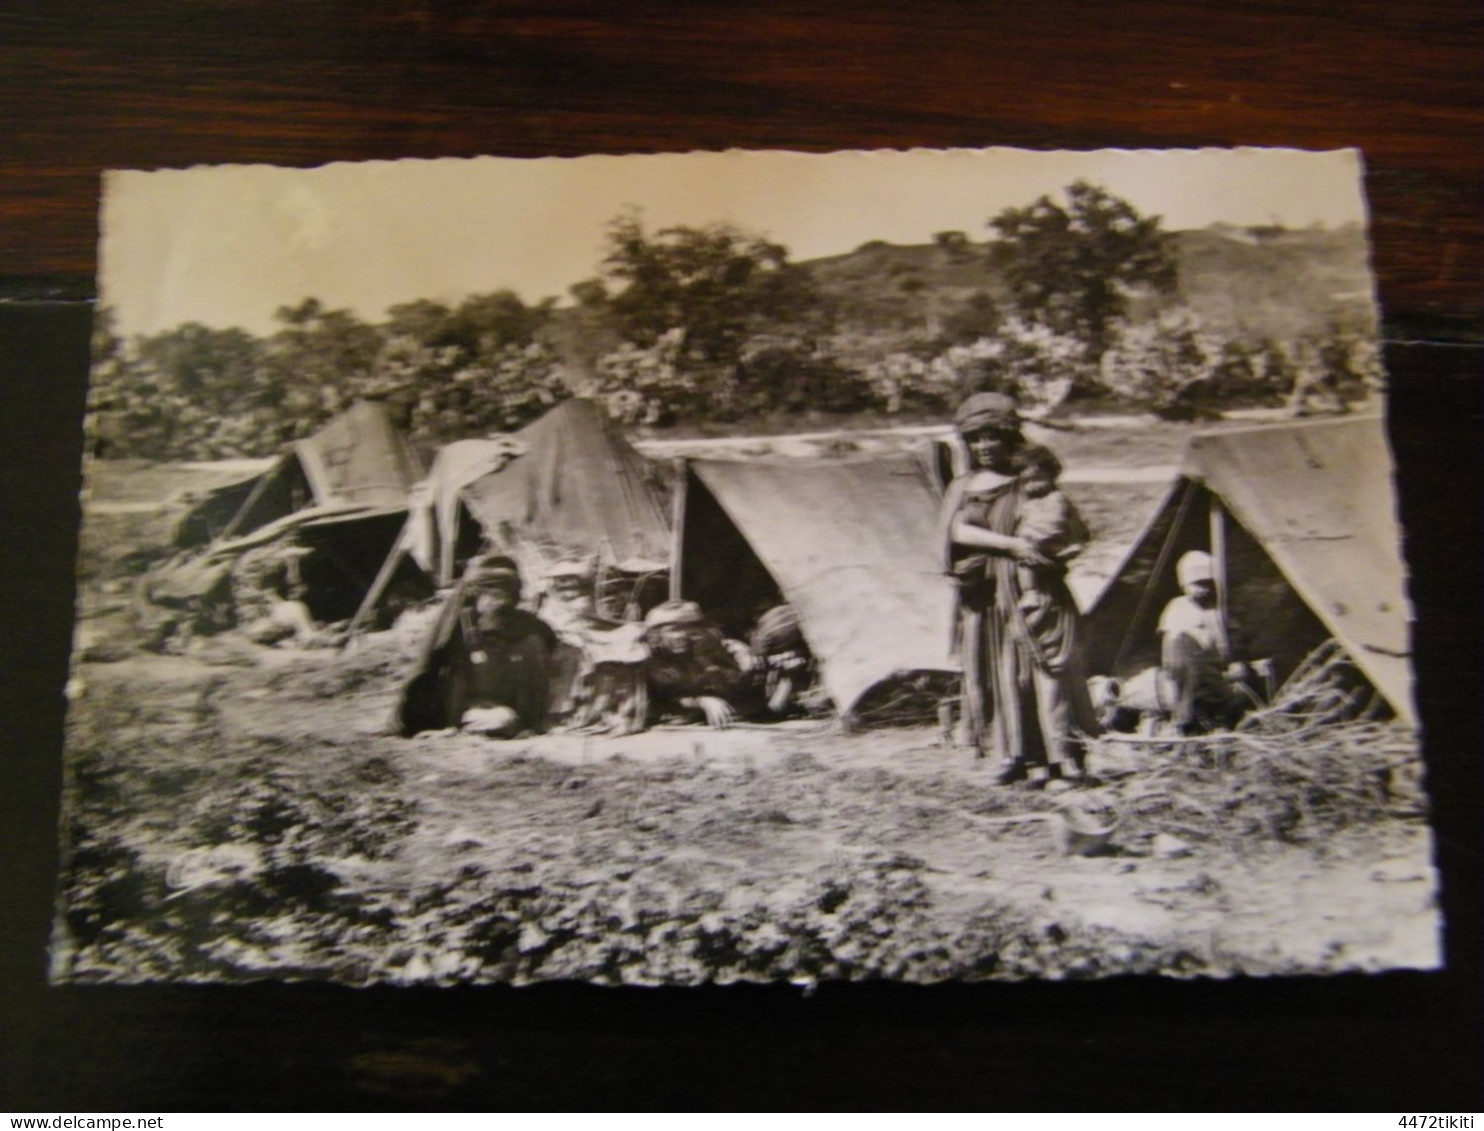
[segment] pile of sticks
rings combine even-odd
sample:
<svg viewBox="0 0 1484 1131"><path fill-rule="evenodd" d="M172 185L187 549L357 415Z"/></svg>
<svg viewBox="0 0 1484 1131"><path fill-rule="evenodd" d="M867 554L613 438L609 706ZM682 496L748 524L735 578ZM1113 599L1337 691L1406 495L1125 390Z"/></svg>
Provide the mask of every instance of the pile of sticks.
<svg viewBox="0 0 1484 1131"><path fill-rule="evenodd" d="M857 704L852 714L851 722L855 728L868 729L929 724L940 720L940 709L945 702L959 704L959 678L943 672L914 672L901 674L868 691Z"/></svg>
<svg viewBox="0 0 1484 1131"><path fill-rule="evenodd" d="M1412 728L1380 719L1382 707L1362 681L1355 681L1353 665L1331 640L1309 656L1268 705L1251 712L1233 731L1151 741L1139 770L1114 783L1125 816L1151 832L1165 832L1241 850L1261 841L1315 844L1341 830L1393 817L1421 815L1425 810L1418 739Z"/></svg>

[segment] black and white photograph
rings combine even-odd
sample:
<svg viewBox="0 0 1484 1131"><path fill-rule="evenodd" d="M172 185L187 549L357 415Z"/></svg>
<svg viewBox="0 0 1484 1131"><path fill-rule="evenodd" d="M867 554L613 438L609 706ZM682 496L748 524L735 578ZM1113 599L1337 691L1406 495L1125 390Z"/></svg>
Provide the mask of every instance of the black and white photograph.
<svg viewBox="0 0 1484 1131"><path fill-rule="evenodd" d="M1338 974L1440 969L1442 924L1412 676L1410 608L1386 428L1386 395L1360 154L1356 150L915 150L420 160L113 172L105 176L51 975L54 984L316 981L345 985L907 983Z"/></svg>

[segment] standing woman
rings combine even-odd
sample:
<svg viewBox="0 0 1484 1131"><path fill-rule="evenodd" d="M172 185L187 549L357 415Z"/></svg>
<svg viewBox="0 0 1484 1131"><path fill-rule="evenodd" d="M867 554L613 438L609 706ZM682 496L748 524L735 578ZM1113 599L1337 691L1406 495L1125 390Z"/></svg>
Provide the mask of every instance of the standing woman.
<svg viewBox="0 0 1484 1131"><path fill-rule="evenodd" d="M942 525L947 567L959 584L954 640L963 668L964 701L971 738L982 753L992 747L998 758L997 784L1027 780L1039 786L1056 777L1075 781L1083 776L1082 736L1098 732L1082 669L1076 604L1064 577L1068 552L1049 556L1047 545L1066 542L1068 532L1048 531L1039 520L1034 535L1024 522L1027 499L1022 473L1037 452L1024 438L1015 400L1000 393L980 393L966 399L954 420L968 454L968 467L949 484L943 503ZM1035 591L1024 588L1028 576L1036 577Z"/></svg>

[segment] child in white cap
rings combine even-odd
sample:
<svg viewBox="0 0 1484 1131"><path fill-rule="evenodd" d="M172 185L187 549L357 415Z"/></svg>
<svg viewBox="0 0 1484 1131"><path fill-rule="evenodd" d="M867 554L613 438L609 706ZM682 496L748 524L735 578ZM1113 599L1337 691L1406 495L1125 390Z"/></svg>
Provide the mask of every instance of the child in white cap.
<svg viewBox="0 0 1484 1131"><path fill-rule="evenodd" d="M1207 552L1196 550L1185 553L1177 562L1176 573L1182 592L1165 607L1157 629L1161 637L1161 663L1173 694L1172 719L1184 734L1232 727L1252 701L1240 686L1247 673L1244 665L1234 663L1227 628L1220 610L1213 561Z"/></svg>

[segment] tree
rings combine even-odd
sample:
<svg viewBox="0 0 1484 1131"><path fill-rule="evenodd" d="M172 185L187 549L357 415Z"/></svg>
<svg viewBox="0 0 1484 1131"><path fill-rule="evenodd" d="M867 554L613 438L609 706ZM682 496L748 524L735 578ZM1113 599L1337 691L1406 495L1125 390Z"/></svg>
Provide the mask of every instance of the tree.
<svg viewBox="0 0 1484 1131"><path fill-rule="evenodd" d="M92 331L92 366L88 391L88 426L92 453L100 458L127 457L163 458L169 435L168 420L164 419L155 373L139 361L136 349L118 333L116 316L110 307L99 306L95 314Z"/></svg>
<svg viewBox="0 0 1484 1131"><path fill-rule="evenodd" d="M469 296L453 307L424 298L392 307L382 329L386 337L377 366L377 392L409 404L414 438L446 441L466 436L518 429L570 394L560 362L541 338L551 322L552 300L529 306L512 291Z"/></svg>
<svg viewBox="0 0 1484 1131"><path fill-rule="evenodd" d="M944 347L967 344L993 335L1000 326L1000 313L993 297L986 290L980 289L972 292L942 317L939 341Z"/></svg>
<svg viewBox="0 0 1484 1131"><path fill-rule="evenodd" d="M595 389L623 417L653 423L702 418L730 419L790 404L789 381L850 400L834 369L821 360L816 346L827 315L810 272L790 262L786 247L724 222L697 227L675 226L648 233L638 212L627 211L609 223L601 277L572 287L585 338L600 342L606 335L594 332L600 322L616 340L583 364Z"/></svg>
<svg viewBox="0 0 1484 1131"><path fill-rule="evenodd" d="M242 329L215 329L196 323L186 323L172 329L134 340L130 353L134 359L125 396L125 423L136 435L129 442L138 445L138 454L159 458L208 458L263 454L261 438L249 431L235 432L232 425L241 415L263 407L271 401L262 382L262 343ZM268 439L265 450L272 451L275 440Z"/></svg>
<svg viewBox="0 0 1484 1131"><path fill-rule="evenodd" d="M384 328L391 336L407 336L433 349L456 348L462 361L486 346L491 338L497 346L527 346L550 320L552 299L530 306L509 289L486 294L469 295L455 307L427 299L420 299L390 307Z"/></svg>
<svg viewBox="0 0 1484 1131"><path fill-rule="evenodd" d="M603 301L624 340L648 348L670 331L680 331L679 365L727 370L736 365L750 336L759 329L783 321L800 322L818 308L819 298L807 271L789 262L786 247L728 224L714 223L702 227L674 226L648 234L638 213L626 212L609 223L602 287L584 287L584 302Z"/></svg>
<svg viewBox="0 0 1484 1131"><path fill-rule="evenodd" d="M412 413L413 437L444 442L468 436L513 431L531 422L570 394L558 359L544 344L534 341L525 344L503 343L492 335L482 338L482 347L454 372L450 381L435 387L423 387Z"/></svg>
<svg viewBox="0 0 1484 1131"><path fill-rule="evenodd" d="M88 393L88 407L91 412L121 412L127 409L135 387L140 381L138 357L118 332L116 315L110 307L100 305L96 310L92 326L91 344L92 364Z"/></svg>
<svg viewBox="0 0 1484 1131"><path fill-rule="evenodd" d="M191 401L194 405L214 413L233 412L258 399L260 392L256 385L261 356L260 345L254 337L241 329L215 329L191 322L140 340L136 349L140 362L153 368L164 386Z"/></svg>
<svg viewBox="0 0 1484 1131"><path fill-rule="evenodd" d="M1044 416L1059 407L1075 387L1085 387L1092 382L1081 343L1070 335L1058 333L1047 326L1012 317L1003 321L992 335L973 342L951 346L931 361L930 372L933 386L953 388L953 401L975 392L1005 392L1016 396L1029 416Z"/></svg>
<svg viewBox="0 0 1484 1131"><path fill-rule="evenodd" d="M273 315L281 327L267 342L265 359L272 392L280 408L281 428L277 443L308 435L372 387L383 344L383 333L348 310L330 310L312 296L293 306L281 306Z"/></svg>
<svg viewBox="0 0 1484 1131"><path fill-rule="evenodd" d="M1141 293L1170 294L1176 286L1176 269L1159 216L1142 216L1131 204L1086 181L1080 180L1067 187L1065 205L1045 195L1027 208L1008 208L988 222L1000 241L993 254L1003 270L1018 312L1026 319L1082 340L1094 364L1108 348L1110 326L1125 315L1131 298Z"/></svg>
<svg viewBox="0 0 1484 1131"><path fill-rule="evenodd" d="M1185 307L1171 307L1158 316L1134 323L1122 322L1111 328L1110 344L1100 361L1101 383L1109 391L1166 419L1195 419L1213 412L1207 403L1216 397L1236 360L1223 339L1209 330L1199 315Z"/></svg>
<svg viewBox="0 0 1484 1131"><path fill-rule="evenodd" d="M595 367L595 390L614 419L626 425L663 423L697 409L695 382L680 370L678 363L682 336L679 330L671 330L644 347L627 341L597 359Z"/></svg>
<svg viewBox="0 0 1484 1131"><path fill-rule="evenodd" d="M449 325L454 312L444 303L428 299L416 299L411 301L393 305L388 308L382 330L389 339L402 339L430 349L439 349L451 343L444 340L449 334Z"/></svg>
<svg viewBox="0 0 1484 1131"><path fill-rule="evenodd" d="M963 263L973 258L973 249L966 233L960 230L945 230L934 233L933 237L936 247L953 263Z"/></svg>

